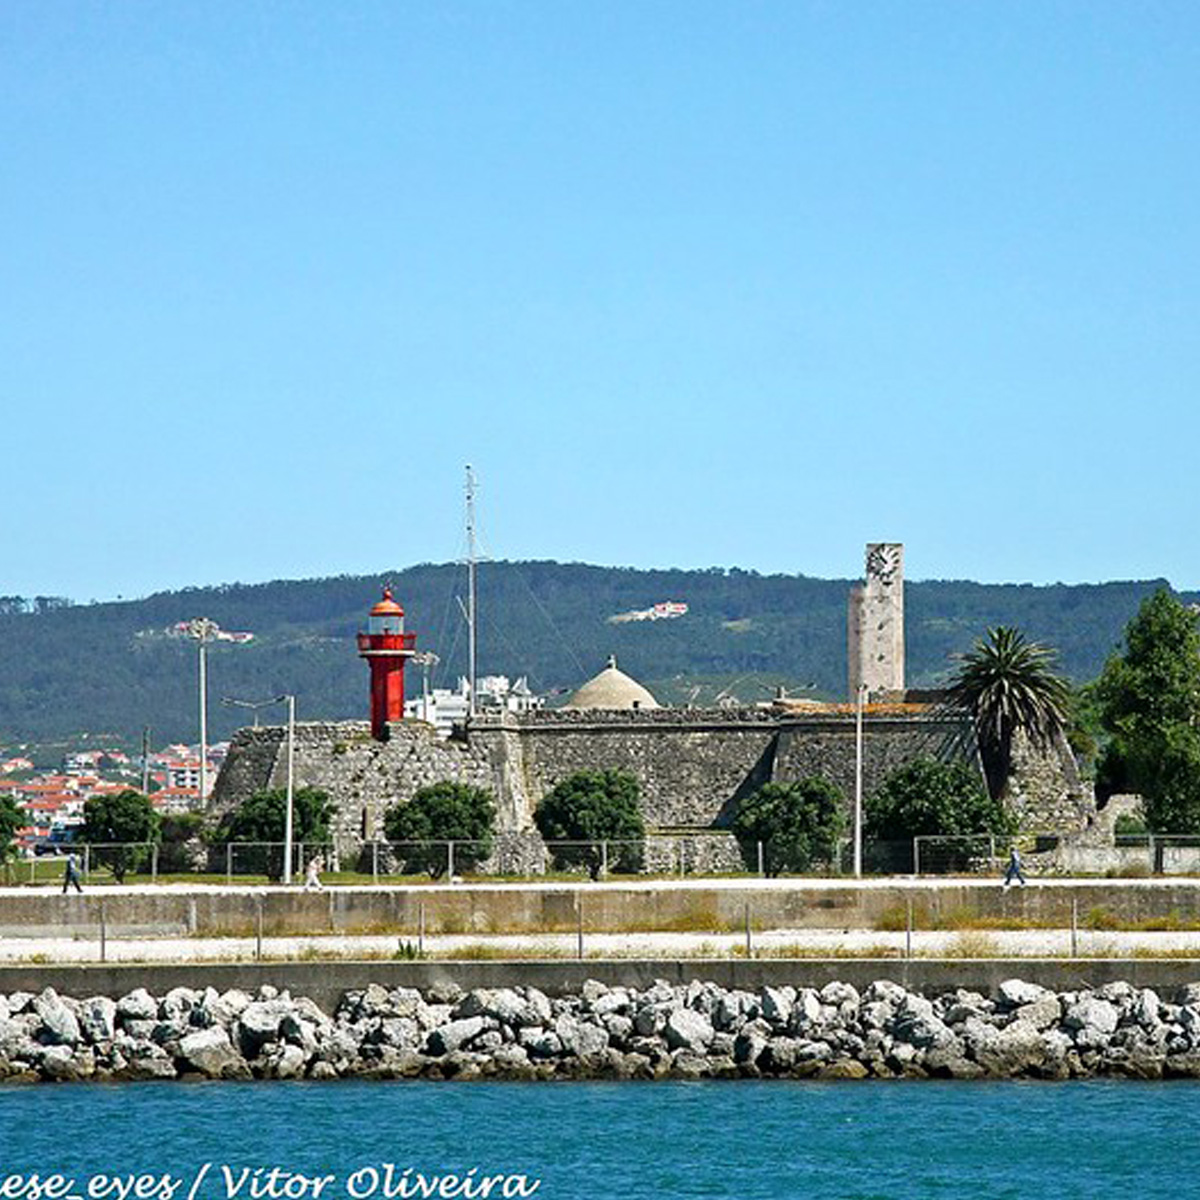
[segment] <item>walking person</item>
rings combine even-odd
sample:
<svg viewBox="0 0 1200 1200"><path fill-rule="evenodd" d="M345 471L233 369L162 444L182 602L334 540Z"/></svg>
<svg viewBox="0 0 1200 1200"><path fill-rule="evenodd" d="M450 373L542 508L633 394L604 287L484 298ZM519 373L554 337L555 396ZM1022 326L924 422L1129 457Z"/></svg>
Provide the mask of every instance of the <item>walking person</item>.
<svg viewBox="0 0 1200 1200"><path fill-rule="evenodd" d="M1010 851L1008 863L1003 886L1007 891L1015 877L1023 887L1028 884L1022 872L1022 860L1017 847L1013 846Z"/></svg>
<svg viewBox="0 0 1200 1200"><path fill-rule="evenodd" d="M304 890L324 890L320 878L320 873L323 868L323 857L317 853L307 864Z"/></svg>
<svg viewBox="0 0 1200 1200"><path fill-rule="evenodd" d="M77 892L82 893L81 878L76 857L73 853L68 855L65 866L65 870L62 890L63 894L67 893L70 886L74 886Z"/></svg>

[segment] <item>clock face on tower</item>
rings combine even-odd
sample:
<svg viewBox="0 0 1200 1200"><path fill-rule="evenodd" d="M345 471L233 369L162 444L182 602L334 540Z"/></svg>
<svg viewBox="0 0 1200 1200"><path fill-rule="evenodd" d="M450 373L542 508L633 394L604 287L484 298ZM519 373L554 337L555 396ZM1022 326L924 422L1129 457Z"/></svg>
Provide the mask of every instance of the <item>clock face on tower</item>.
<svg viewBox="0 0 1200 1200"><path fill-rule="evenodd" d="M877 578L883 585L890 585L895 582L900 567L900 547L890 544L878 544L871 547L867 556L867 576Z"/></svg>

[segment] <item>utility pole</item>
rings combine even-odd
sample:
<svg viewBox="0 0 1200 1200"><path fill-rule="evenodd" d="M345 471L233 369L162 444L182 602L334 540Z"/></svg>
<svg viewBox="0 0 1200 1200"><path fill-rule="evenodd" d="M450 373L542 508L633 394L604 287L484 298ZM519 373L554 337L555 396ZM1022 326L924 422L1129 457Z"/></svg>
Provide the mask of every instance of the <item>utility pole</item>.
<svg viewBox="0 0 1200 1200"><path fill-rule="evenodd" d="M468 715L472 717L476 714L476 684L477 662L476 621L477 587L476 581L477 567L476 536L474 502L475 481L471 464L466 465L466 526L468 546L468 609L467 614L468 628L469 677Z"/></svg>
<svg viewBox="0 0 1200 1200"><path fill-rule="evenodd" d="M144 726L142 736L142 759L141 790L143 795L148 795L149 789L149 746L150 726Z"/></svg>

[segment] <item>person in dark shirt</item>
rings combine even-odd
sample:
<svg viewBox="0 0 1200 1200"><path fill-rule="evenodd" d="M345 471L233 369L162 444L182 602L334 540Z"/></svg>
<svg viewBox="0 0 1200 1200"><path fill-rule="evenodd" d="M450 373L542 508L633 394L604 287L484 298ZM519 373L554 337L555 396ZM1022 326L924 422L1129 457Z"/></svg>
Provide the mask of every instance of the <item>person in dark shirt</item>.
<svg viewBox="0 0 1200 1200"><path fill-rule="evenodd" d="M62 892L66 894L70 886L74 886L77 892L82 893L81 879L75 854L69 854L66 861Z"/></svg>
<svg viewBox="0 0 1200 1200"><path fill-rule="evenodd" d="M1009 888L1014 878L1018 880L1022 886L1026 886L1027 882L1022 872L1022 859L1015 845L1010 851L1009 859L1003 885L1005 890Z"/></svg>

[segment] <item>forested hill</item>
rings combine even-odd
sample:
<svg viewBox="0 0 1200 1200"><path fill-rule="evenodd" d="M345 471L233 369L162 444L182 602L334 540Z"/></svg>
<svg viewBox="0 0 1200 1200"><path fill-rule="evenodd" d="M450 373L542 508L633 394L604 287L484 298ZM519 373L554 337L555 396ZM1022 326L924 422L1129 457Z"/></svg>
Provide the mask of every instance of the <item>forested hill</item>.
<svg viewBox="0 0 1200 1200"><path fill-rule="evenodd" d="M256 699L294 691L301 719L366 717L367 677L353 640L386 577L391 579L420 647L441 655L432 684L451 685L466 669L466 632L458 597L466 597L465 569L455 565L423 565L374 576L187 589L134 601L82 605L0 598L0 745L57 738L88 730L133 739L149 724L156 743L196 738L196 651L194 643L163 632L178 621L207 615L227 630L255 633L246 645L215 644L210 651L211 728L214 740L246 722L246 713L220 706L220 696ZM635 570L549 562L494 563L479 566L479 673L525 675L538 692L571 689L601 668L609 653L666 701L709 703L723 691L747 700L762 699L775 682L826 697L842 697L846 684L846 602L851 581L759 574L741 570ZM1078 682L1095 677L1141 600L1165 581L1042 586L935 581L906 584L908 685L930 687L944 678L952 659L990 625L1009 623L1060 649L1062 668ZM666 620L611 623L612 616L663 601L684 601L687 615ZM410 695L421 685L414 667Z"/></svg>

